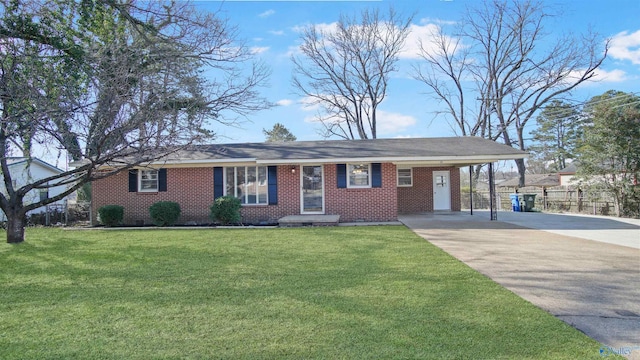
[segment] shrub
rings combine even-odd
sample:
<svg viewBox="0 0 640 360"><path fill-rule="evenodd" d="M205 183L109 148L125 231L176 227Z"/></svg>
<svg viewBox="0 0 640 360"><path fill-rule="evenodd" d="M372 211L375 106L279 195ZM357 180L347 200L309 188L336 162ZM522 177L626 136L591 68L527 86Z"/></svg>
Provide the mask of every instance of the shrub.
<svg viewBox="0 0 640 360"><path fill-rule="evenodd" d="M115 226L121 223L123 219L124 215L124 207L117 205L106 205L99 208L98 211L101 223L108 227Z"/></svg>
<svg viewBox="0 0 640 360"><path fill-rule="evenodd" d="M240 212L241 204L240 200L238 198L231 196L224 196L216 199L213 204L210 208L210 215L211 219L218 222L223 225L226 225L230 223L236 223L240 222L241 218Z"/></svg>
<svg viewBox="0 0 640 360"><path fill-rule="evenodd" d="M181 210L179 204L175 202L165 201L157 202L150 206L149 211L153 223L157 226L170 226L175 224L181 213Z"/></svg>

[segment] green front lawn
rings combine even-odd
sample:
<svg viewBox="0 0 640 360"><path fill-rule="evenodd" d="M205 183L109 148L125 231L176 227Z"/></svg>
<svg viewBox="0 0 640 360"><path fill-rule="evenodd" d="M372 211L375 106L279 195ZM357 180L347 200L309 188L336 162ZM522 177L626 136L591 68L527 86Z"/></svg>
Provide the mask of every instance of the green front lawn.
<svg viewBox="0 0 640 360"><path fill-rule="evenodd" d="M0 244L0 359L92 359L205 358L247 359L312 358L341 359L378 358L573 359L600 358L598 343L520 298L400 226L381 227L274 229L223 229L125 231L66 231L55 229L28 229L26 243L16 245Z"/></svg>

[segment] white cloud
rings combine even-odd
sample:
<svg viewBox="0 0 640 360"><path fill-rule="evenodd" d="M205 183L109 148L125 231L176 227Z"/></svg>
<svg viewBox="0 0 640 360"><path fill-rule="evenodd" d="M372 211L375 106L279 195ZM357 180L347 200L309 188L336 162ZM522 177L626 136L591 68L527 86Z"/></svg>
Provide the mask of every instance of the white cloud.
<svg viewBox="0 0 640 360"><path fill-rule="evenodd" d="M277 105L282 106L289 106L293 104L294 102L293 100L289 99L281 99L276 102Z"/></svg>
<svg viewBox="0 0 640 360"><path fill-rule="evenodd" d="M286 33L282 30L273 30L268 32L273 35L280 36L284 35Z"/></svg>
<svg viewBox="0 0 640 360"><path fill-rule="evenodd" d="M400 52L399 57L405 59L420 59L421 47L425 51L432 54L437 54L441 52L438 44L440 28L437 24L430 23L430 24L417 25L413 24L410 25L410 32L406 40L403 50ZM459 49L463 47L462 44L456 44L457 39L444 35L444 37L450 46L457 45ZM449 49L455 51L456 49L451 48Z"/></svg>
<svg viewBox="0 0 640 360"><path fill-rule="evenodd" d="M275 14L276 12L272 9L270 9L266 11L258 15L258 16L262 18L266 18L271 16Z"/></svg>
<svg viewBox="0 0 640 360"><path fill-rule="evenodd" d="M252 54L260 54L265 52L269 50L271 48L267 47L252 47L250 50Z"/></svg>
<svg viewBox="0 0 640 360"><path fill-rule="evenodd" d="M419 23L424 25L429 24L448 25L454 25L458 23L456 21L439 19L435 18L422 18Z"/></svg>
<svg viewBox="0 0 640 360"><path fill-rule="evenodd" d="M384 135L385 134L392 134L396 133L401 132L412 126L416 124L417 122L415 118L411 116L398 113L394 113L381 110L378 110L377 115L377 126L378 134Z"/></svg>
<svg viewBox="0 0 640 360"><path fill-rule="evenodd" d="M582 83L585 85L600 83L617 83L626 81L630 80L628 74L622 70L616 69L609 71L601 69L597 69L595 72L595 76L586 82ZM572 71L567 78L570 81L574 81L579 79L584 73L580 71Z"/></svg>
<svg viewBox="0 0 640 360"><path fill-rule="evenodd" d="M620 60L628 60L637 65L640 65L640 30L638 30L633 33L628 33L626 30L615 35L611 40L609 55L613 58Z"/></svg>
<svg viewBox="0 0 640 360"><path fill-rule="evenodd" d="M414 125L418 122L414 117L398 113L390 112L378 109L377 112L377 129L379 134L392 134L401 132ZM298 100L297 102L300 106L301 111L311 112L315 113L304 118L304 122L317 122L318 120L316 115L321 112L322 108L321 104L319 104L317 99L308 96Z"/></svg>
<svg viewBox="0 0 640 360"><path fill-rule="evenodd" d="M622 70L616 69L609 71L598 69L594 77L595 81L607 82L612 83L623 82L629 80L626 72Z"/></svg>
<svg viewBox="0 0 640 360"><path fill-rule="evenodd" d="M309 96L297 100L299 101L296 102L301 105L301 110L309 112L312 111L317 111L320 109L320 105L318 103L316 99Z"/></svg>
<svg viewBox="0 0 640 360"><path fill-rule="evenodd" d="M315 29L319 32L330 33L334 33L337 29L337 22L332 22L334 23L326 23L310 24L294 26L292 30L297 33L301 33L311 26L315 27Z"/></svg>
<svg viewBox="0 0 640 360"><path fill-rule="evenodd" d="M406 59L420 59L420 42L427 51L431 50L435 50L434 36L439 32L440 28L438 24L432 23L437 22L449 24L450 23L443 20L437 20L421 19L421 25L411 24L409 28L409 32L402 50L398 53L399 58ZM319 32L326 33L335 33L337 29L337 22L331 23L324 23L301 25L293 27L292 30L297 33L301 33L310 26L314 26ZM290 49L288 53L290 55L295 53L294 49ZM430 23L425 23L428 21L433 21ZM453 38L451 38L451 42L453 42Z"/></svg>

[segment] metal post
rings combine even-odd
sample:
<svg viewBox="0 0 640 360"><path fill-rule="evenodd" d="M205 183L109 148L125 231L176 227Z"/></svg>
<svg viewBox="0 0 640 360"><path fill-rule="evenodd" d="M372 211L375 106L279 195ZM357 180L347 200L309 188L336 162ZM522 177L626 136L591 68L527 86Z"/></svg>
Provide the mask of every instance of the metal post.
<svg viewBox="0 0 640 360"><path fill-rule="evenodd" d="M472 185L473 179L473 166L469 166L469 170L470 174L469 178L470 182L470 215L473 215L473 189Z"/></svg>
<svg viewBox="0 0 640 360"><path fill-rule="evenodd" d="M495 208L494 200L495 192L495 186L493 170L493 163L489 163L488 165L489 177L489 181L490 203L490 212L491 216L490 220L493 221L497 220L497 212Z"/></svg>

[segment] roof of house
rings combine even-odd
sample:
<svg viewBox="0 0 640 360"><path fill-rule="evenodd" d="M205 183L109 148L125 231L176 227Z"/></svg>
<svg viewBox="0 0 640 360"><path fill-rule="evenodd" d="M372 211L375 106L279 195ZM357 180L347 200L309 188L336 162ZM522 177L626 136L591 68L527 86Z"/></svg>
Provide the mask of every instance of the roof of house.
<svg viewBox="0 0 640 360"><path fill-rule="evenodd" d="M578 164L577 161L575 161L571 163L564 168L558 171L559 174L564 175L572 175L576 173Z"/></svg>
<svg viewBox="0 0 640 360"><path fill-rule="evenodd" d="M525 187L531 186L534 187L548 187L559 186L560 182L558 174L525 174ZM496 186L501 187L519 187L519 176L502 182Z"/></svg>
<svg viewBox="0 0 640 360"><path fill-rule="evenodd" d="M413 138L391 139L302 141L271 143L251 143L200 145L174 153L153 164L160 165L171 165L194 166L198 164L251 162L275 165L282 164L364 162L391 162L399 164L453 165L460 166L515 159L527 158L527 153L511 147L478 137L447 137L443 138Z"/></svg>
<svg viewBox="0 0 640 360"><path fill-rule="evenodd" d="M57 173L61 173L65 171L38 158L16 157L9 157L5 160L7 160L7 165L11 167L11 166L15 166L30 161L50 170Z"/></svg>

